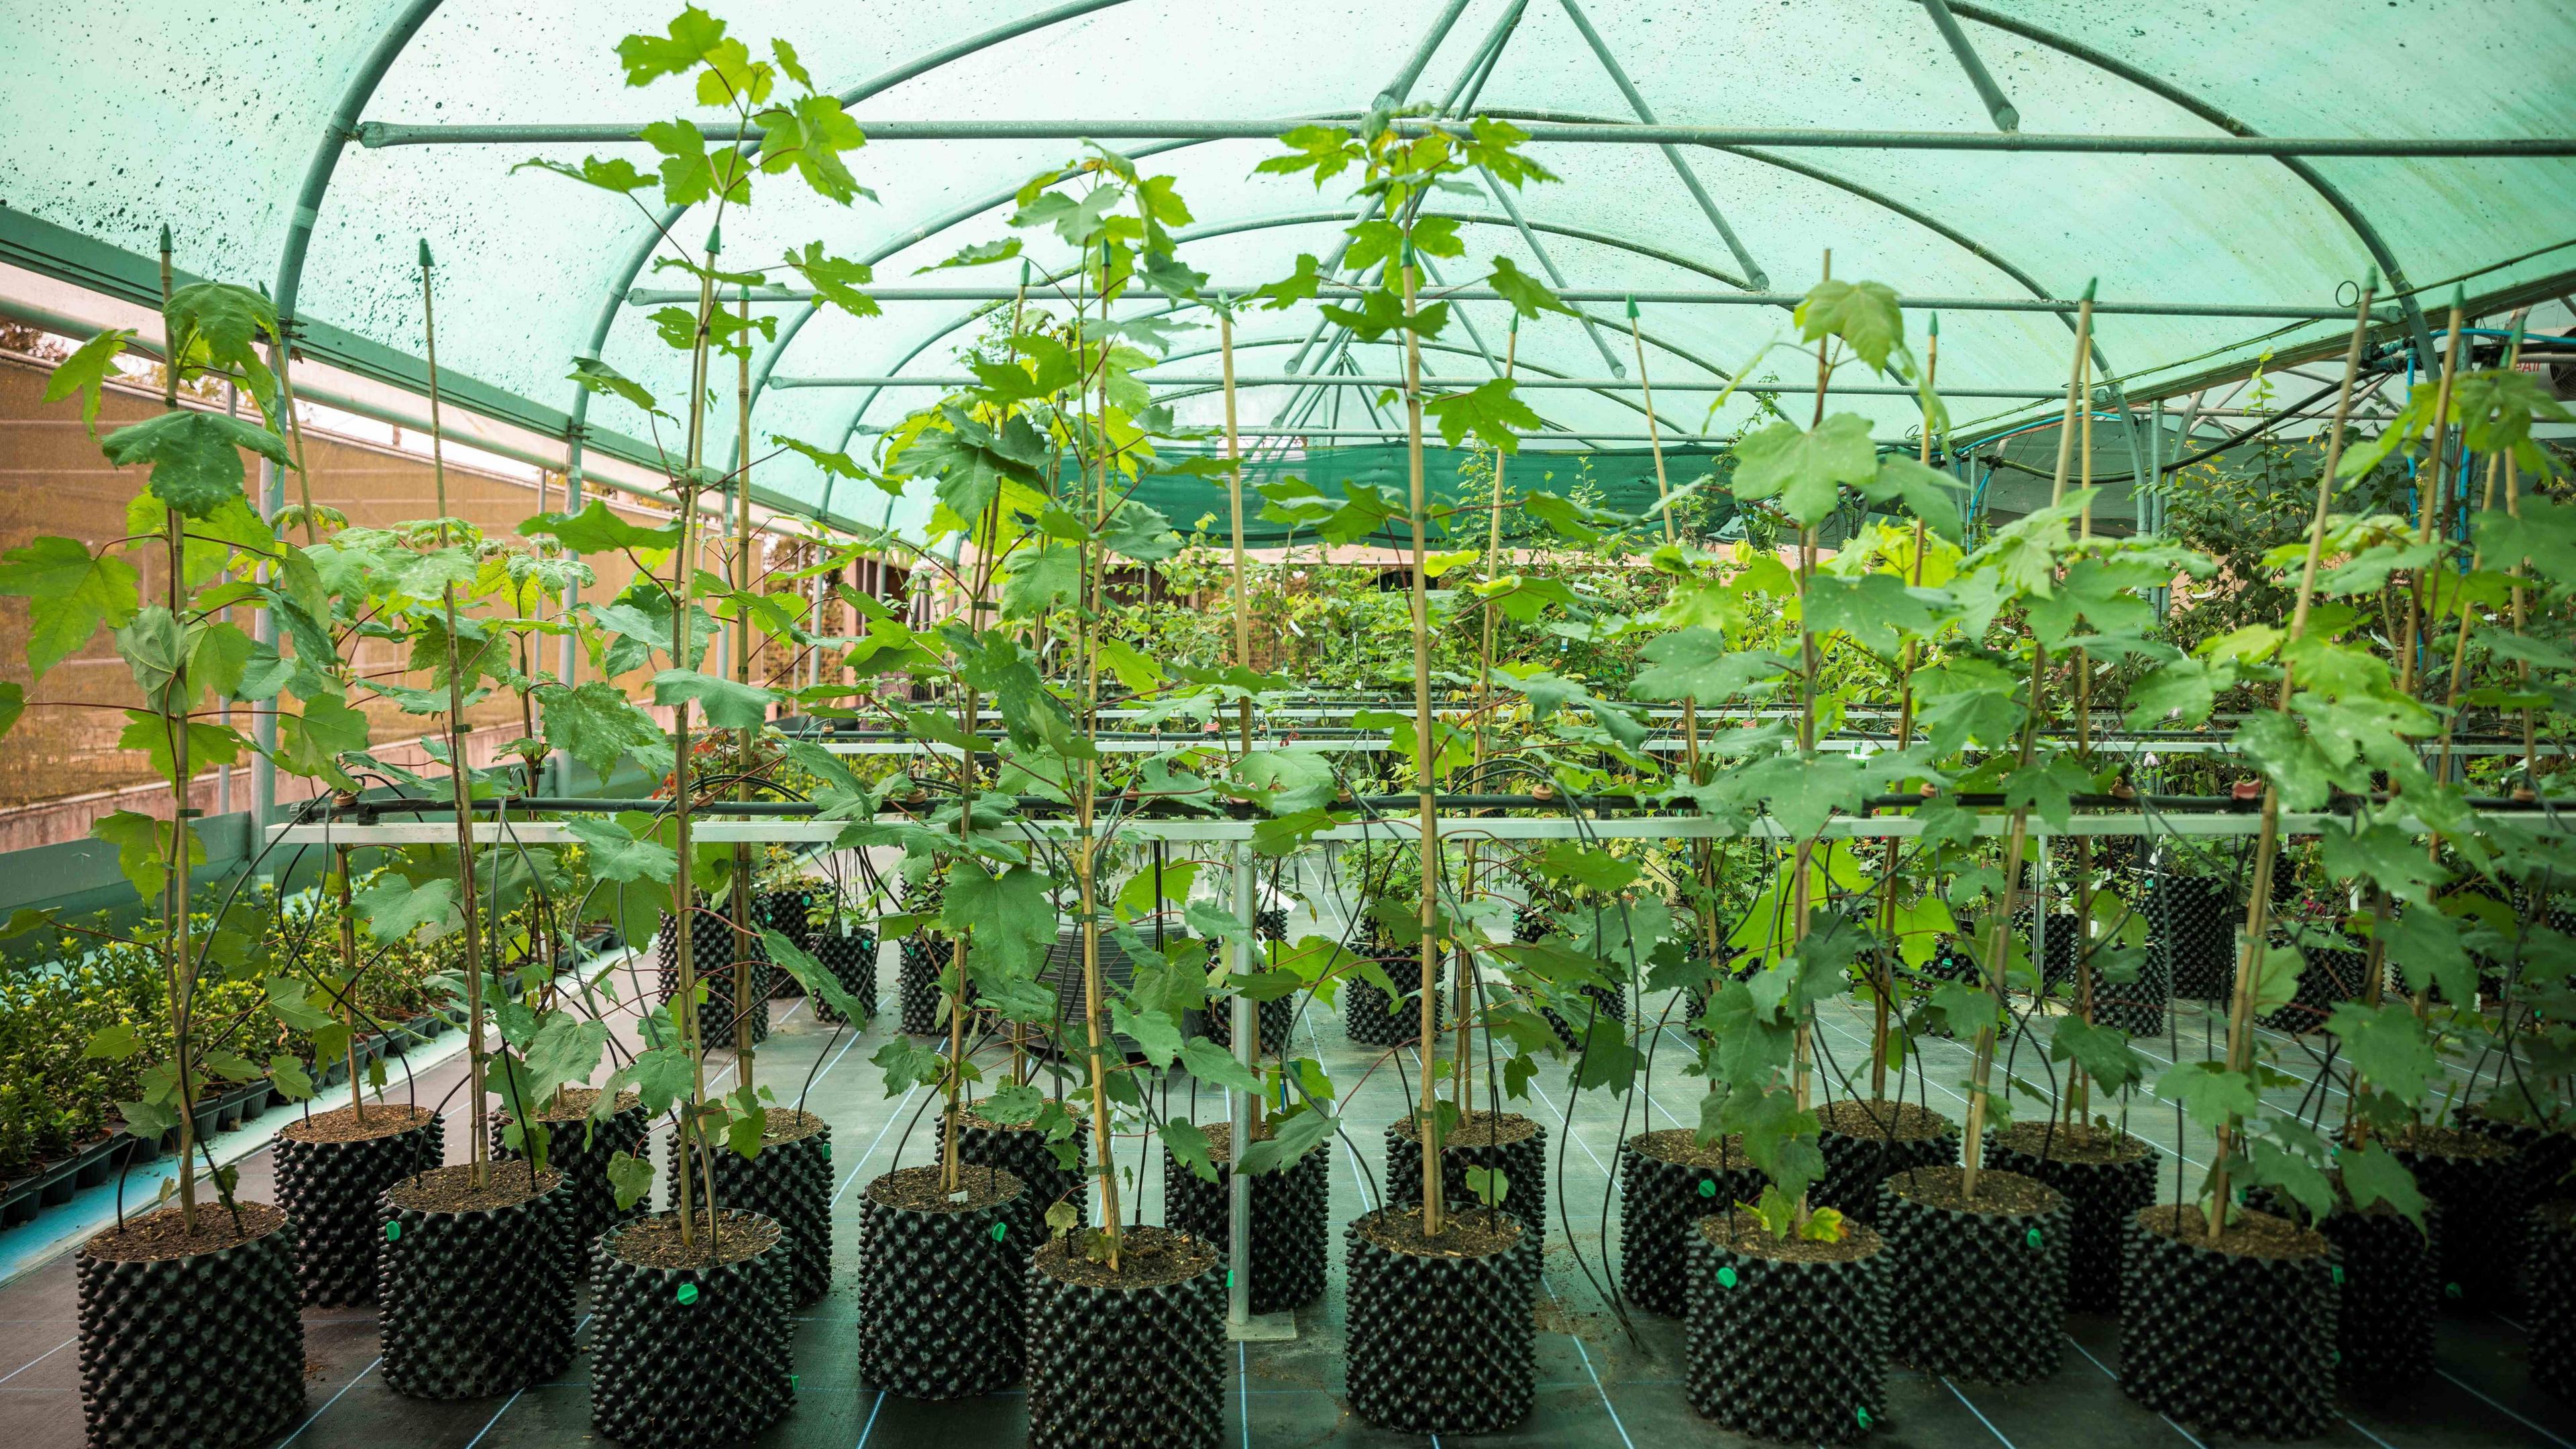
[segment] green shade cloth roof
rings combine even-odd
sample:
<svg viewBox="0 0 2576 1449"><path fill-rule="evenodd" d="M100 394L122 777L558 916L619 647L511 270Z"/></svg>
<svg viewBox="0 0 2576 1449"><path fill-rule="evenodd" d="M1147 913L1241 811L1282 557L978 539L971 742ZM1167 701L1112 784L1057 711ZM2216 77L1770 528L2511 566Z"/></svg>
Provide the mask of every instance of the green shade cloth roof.
<svg viewBox="0 0 2576 1449"><path fill-rule="evenodd" d="M685 391L684 367L622 293L650 284L655 219L625 200L510 166L533 155L640 154L618 143L362 147L340 126L643 122L693 109L681 84L629 90L610 52L620 35L667 22L672 0L252 0L216 7L99 0L0 9L0 259L60 275L135 275L165 221L193 274L293 289L309 345L397 378L421 350L412 243L426 236L443 261L441 360L484 407L556 427L575 409L569 362L589 347L666 398ZM2576 256L2576 162L2569 159L2173 156L1692 145L1677 150L1741 247L1727 244L1666 155L1653 146L1546 143L1534 153L1566 178L1512 199L1568 285L1605 289L1744 288L1754 261L1778 290L1804 290L1832 248L1834 272L1925 296L2071 297L2097 276L2105 298L2331 306L2373 265L2442 301L2454 276L2487 301L2565 291ZM1421 0L1363 5L1298 0L921 0L896 6L773 0L718 8L756 48L781 35L860 120L1275 118L1359 113L1422 58L1409 100L1474 92L1477 111L1626 122L1637 114L1560 0ZM2576 135L2576 9L2556 0L2277 0L2227 7L2134 0L1952 0L1965 34L2030 133L2518 138ZM1646 106L1664 123L1992 132L1995 123L1921 4L1598 1L1583 12ZM851 159L879 200L842 208L769 178L749 212L727 218L727 262L758 264L813 239L897 282L964 245L1005 235L1010 190L1079 150L1074 140L876 141ZM1194 214L1185 259L1222 282L1282 276L1300 251L1328 256L1353 205L1344 187L1251 174L1273 141L1120 142L1175 179ZM979 324L974 303L913 300L866 320L789 309L758 375L946 374ZM2332 339L2335 321L2107 315L2098 329L2105 364L2133 398ZM1705 419L1717 381L1788 330L1778 308L1647 302L1640 317L1663 420L1723 434L1752 416L1742 399ZM2068 327L2054 314L1956 311L1942 315L1942 382L1958 388L2049 388L2065 378ZM861 444L930 394L799 389L763 392L754 431ZM1634 361L1618 305L1591 304L1599 328L1551 315L1522 328L1523 373L1595 378ZM1496 197L1444 197L1470 247L1449 279L1471 281L1494 255L1547 270ZM1642 430L1635 394L1568 390L1530 396L1570 434ZM1246 372L1279 372L1318 324L1303 307L1248 319L1240 339ZM588 409L597 447L636 452L652 430L632 407L604 399ZM760 483L787 500L819 500L823 479L792 457L762 466ZM1449 376L1481 374L1480 347L1456 328L1431 365ZM2043 404L1977 399L1954 408L1962 425L2016 421ZM1851 398L1886 439L1913 425L1904 398ZM1287 387L1244 395L1246 423L1270 424L1290 406ZM1398 370L1392 347L1357 345L1351 366L1379 377ZM1502 304L1461 307L1499 353ZM881 502L865 489L834 509L876 524ZM917 527L928 501L907 497L885 518ZM1185 421L1215 422L1215 397L1181 401ZM1759 366L1795 381L1793 356Z"/></svg>

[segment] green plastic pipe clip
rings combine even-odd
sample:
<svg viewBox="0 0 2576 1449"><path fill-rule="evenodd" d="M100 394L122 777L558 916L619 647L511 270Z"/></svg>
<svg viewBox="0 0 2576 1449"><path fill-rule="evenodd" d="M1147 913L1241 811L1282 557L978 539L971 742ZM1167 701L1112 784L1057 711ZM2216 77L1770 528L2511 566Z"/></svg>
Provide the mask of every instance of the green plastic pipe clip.
<svg viewBox="0 0 2576 1449"><path fill-rule="evenodd" d="M1704 1198L1715 1198L1717 1191L1717 1184L1712 1178L1699 1182L1697 1191Z"/></svg>
<svg viewBox="0 0 2576 1449"><path fill-rule="evenodd" d="M2089 302L2095 300L2098 283L2098 276L2089 280L2080 295L2080 300Z"/></svg>
<svg viewBox="0 0 2576 1449"><path fill-rule="evenodd" d="M1929 314L1927 324L1927 335L1937 339L1939 330L1938 321L1938 313L1936 311Z"/></svg>
<svg viewBox="0 0 2576 1449"><path fill-rule="evenodd" d="M700 1293L698 1285L693 1282L684 1282L678 1286L675 1295L676 1301L683 1306L693 1305L699 1299Z"/></svg>

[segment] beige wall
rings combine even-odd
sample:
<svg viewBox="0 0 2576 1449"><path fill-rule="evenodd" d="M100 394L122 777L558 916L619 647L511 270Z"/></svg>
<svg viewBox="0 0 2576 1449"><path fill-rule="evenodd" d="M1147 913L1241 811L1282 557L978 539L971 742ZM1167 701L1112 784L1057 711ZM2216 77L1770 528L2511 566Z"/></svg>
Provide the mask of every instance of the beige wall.
<svg viewBox="0 0 2576 1449"><path fill-rule="evenodd" d="M90 820L119 808L167 811L168 791L154 784L141 753L115 748L126 721L119 709L140 702L127 669L104 637L54 667L30 697L47 705L32 708L0 746L0 850L80 836ZM122 536L125 504L146 482L141 468L112 469L82 427L76 405L40 401L49 371L43 363L0 354L0 549L16 548L43 534L91 542ZM399 451L306 433L313 499L371 527L435 515L435 486L428 462ZM539 506L534 483L451 466L446 470L450 512L504 537ZM0 678L26 684L27 607L24 599L0 599ZM472 710L477 755L520 734L513 702L489 699ZM99 412L100 432L156 414L160 401L150 394L111 388ZM380 702L367 705L379 744L417 738L425 722ZM604 599L629 583L633 570L622 557L590 559L600 578L584 597ZM361 673L398 669L401 661L393 644L370 641L356 655ZM156 550L136 554L148 598L164 587ZM234 809L248 807L247 760L234 783ZM217 794L211 772L199 786L197 806L214 809ZM281 797L298 798L302 782L280 778ZM562 505L561 481L549 480L547 506ZM300 493L291 475L286 488L291 501ZM7 817L25 812L15 829Z"/></svg>

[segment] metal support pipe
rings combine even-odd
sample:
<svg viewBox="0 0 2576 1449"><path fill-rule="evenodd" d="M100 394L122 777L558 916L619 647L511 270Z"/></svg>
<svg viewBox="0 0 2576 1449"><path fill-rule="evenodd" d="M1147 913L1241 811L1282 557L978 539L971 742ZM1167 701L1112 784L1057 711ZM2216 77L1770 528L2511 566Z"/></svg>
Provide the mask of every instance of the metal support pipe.
<svg viewBox="0 0 2576 1449"><path fill-rule="evenodd" d="M1559 299L1568 303L1621 304L1632 298L1644 306L1793 307L1804 299L1797 293L1696 288L1634 289L1552 286ZM2095 305L2095 315L2236 318L2258 320L2348 320L2351 310L2298 304L2109 300ZM1907 310L2061 314L2072 317L2078 302L2049 298L1900 296L1896 304ZM893 285L868 287L868 297L882 304L918 302L1005 302L1017 296L1016 288L994 285ZM638 308L688 304L694 292L638 287L626 293L626 305ZM768 286L748 289L752 303L810 305L817 296L809 289ZM1506 300L1488 287L1468 286L1439 290L1440 300L1489 302ZM1170 303L1158 293L1129 287L1113 300L1169 308ZM1086 284L1048 291L1048 300L1092 302L1098 297ZM1369 289L1361 283L1330 280L1318 284L1319 295L1354 296ZM1249 281L1205 286L1206 293L1240 296L1262 284ZM1196 229L1177 238L1187 242L1220 233ZM2395 320L2402 314L2393 306L2374 311L2382 320Z"/></svg>
<svg viewBox="0 0 2576 1449"><path fill-rule="evenodd" d="M860 376L771 377L771 388L882 389L950 389L980 386L973 375L926 374L900 377ZM1403 385L1392 375L1321 376L1313 374L1239 375L1238 386L1345 386L1381 389ZM1635 390L1636 384L1624 378L1522 377L1519 388L1580 391ZM2048 390L2029 388L1943 388L1945 397L2030 400L2052 395ZM1211 376L1144 377L1138 379L1158 388L1221 388L1222 380ZM1910 387L1837 384L1832 389L1836 395L1917 396ZM1799 394L1815 392L1814 382L1764 382L1744 389L1766 393ZM1729 385L1723 380L1683 380L1665 383L1668 391L1715 392ZM1472 377L1435 377L1421 379L1425 387L1471 389L1486 380ZM1238 344L1243 348L1288 345L1284 339L1275 342Z"/></svg>
<svg viewBox="0 0 2576 1449"><path fill-rule="evenodd" d="M2552 135L2501 138L1948 132L1936 131L1532 121L1521 125L1533 143L1567 144L1761 146L1789 148L2246 157L2338 157L2392 159L2552 159L2576 156L2576 136ZM1090 118L909 121L860 120L871 143L1003 140L1269 140L1299 125L1343 119L1329 116L1291 116L1265 120ZM356 127L358 141L371 149L411 145L617 144L641 142L644 122L446 126L367 122ZM1401 135L1446 131L1463 138L1473 135L1466 121L1403 117L1389 123ZM763 132L745 132L746 144L764 140Z"/></svg>
<svg viewBox="0 0 2576 1449"><path fill-rule="evenodd" d="M1658 148L1754 287L1767 290L1771 284L1766 272L1749 253L1676 146L1666 143ZM1559 0L1564 9L1607 74L1622 93L1640 121L1653 124L1657 119L1576 0Z"/></svg>
<svg viewBox="0 0 2576 1449"><path fill-rule="evenodd" d="M2018 111L1990 74L1945 0L1922 0L1924 6L1977 93L1999 132L2018 131Z"/></svg>
<svg viewBox="0 0 2576 1449"><path fill-rule="evenodd" d="M1228 1324L1237 1331L1249 1324L1252 1281L1250 1226L1252 1217L1250 1176L1238 1169L1248 1153L1252 1131L1252 1101L1249 1092L1228 1090L1230 1128L1228 1190L1229 1224ZM1236 990L1230 1001L1232 1045L1238 1062L1257 1077L1260 1073L1259 1016L1257 1004L1244 992ZM1234 915L1249 935L1255 919L1253 902L1254 868L1248 842L1235 842L1231 850ZM1251 976L1253 963L1238 961L1232 975Z"/></svg>
<svg viewBox="0 0 2576 1449"><path fill-rule="evenodd" d="M1510 193L1488 169L1479 168L1488 189L1507 215L1549 280L1551 287L1560 287L1563 282L1562 273L1541 243ZM1613 377L1625 378L1626 369L1601 336L1597 322L1587 317L1583 321L1588 336Z"/></svg>

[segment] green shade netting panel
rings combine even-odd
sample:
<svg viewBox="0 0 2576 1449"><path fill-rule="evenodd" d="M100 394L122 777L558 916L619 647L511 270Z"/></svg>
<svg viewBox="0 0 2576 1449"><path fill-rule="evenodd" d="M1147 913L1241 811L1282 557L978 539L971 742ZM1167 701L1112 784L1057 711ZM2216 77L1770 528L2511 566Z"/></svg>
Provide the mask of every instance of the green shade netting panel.
<svg viewBox="0 0 2576 1449"><path fill-rule="evenodd" d="M1245 460L1245 543L1248 547L1313 546L1320 542L1313 527L1296 528L1258 518L1266 488L1286 478L1301 478L1330 500L1345 497L1344 484L1354 482L1381 488L1402 501L1410 490L1406 448L1398 445L1322 449L1298 458ZM1659 496L1653 452L1638 449L1582 453L1527 452L1505 460L1503 480L1507 501L1545 490L1616 512L1638 515L1653 507ZM1486 528L1482 517L1445 519L1463 496L1485 498L1491 456L1463 449L1425 448L1425 481L1433 515L1431 538L1446 539L1453 527L1464 544L1480 541ZM1203 532L1218 542L1230 538L1230 499L1226 480L1167 474L1147 477L1130 496L1161 511L1182 533ZM1677 491L1709 473L1722 460L1712 449L1667 450L1662 457L1670 489ZM1409 530L1399 515L1358 546L1410 546ZM1522 530L1506 517L1505 537Z"/></svg>

